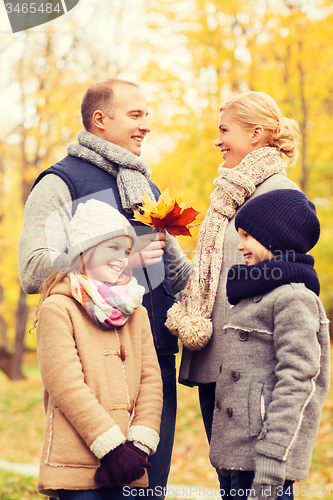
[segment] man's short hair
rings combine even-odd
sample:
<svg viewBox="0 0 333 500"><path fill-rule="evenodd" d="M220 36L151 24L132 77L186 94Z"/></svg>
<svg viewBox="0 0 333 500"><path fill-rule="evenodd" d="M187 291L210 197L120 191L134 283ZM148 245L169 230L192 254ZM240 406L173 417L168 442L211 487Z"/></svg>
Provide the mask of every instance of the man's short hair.
<svg viewBox="0 0 333 500"><path fill-rule="evenodd" d="M116 85L121 84L131 85L138 88L138 85L132 82L115 78L109 78L95 83L87 89L84 95L81 106L81 111L82 123L86 130L90 130L93 114L96 110L100 110L111 116L115 99L114 88Z"/></svg>

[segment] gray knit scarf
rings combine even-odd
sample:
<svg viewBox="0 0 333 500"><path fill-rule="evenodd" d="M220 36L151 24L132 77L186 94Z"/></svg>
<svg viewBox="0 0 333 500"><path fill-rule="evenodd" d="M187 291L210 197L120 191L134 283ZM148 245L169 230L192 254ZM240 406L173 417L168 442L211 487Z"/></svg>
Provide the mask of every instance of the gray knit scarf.
<svg viewBox="0 0 333 500"><path fill-rule="evenodd" d="M106 140L102 139L91 133L85 130L81 130L77 135L77 142L70 143L67 147L67 154L82 159L95 165L115 177L120 196L123 209L127 212L131 214L133 210L137 210L142 204L142 194L145 192L154 202L155 199L148 182L151 175L151 170L148 164L134 154L119 146Z"/></svg>

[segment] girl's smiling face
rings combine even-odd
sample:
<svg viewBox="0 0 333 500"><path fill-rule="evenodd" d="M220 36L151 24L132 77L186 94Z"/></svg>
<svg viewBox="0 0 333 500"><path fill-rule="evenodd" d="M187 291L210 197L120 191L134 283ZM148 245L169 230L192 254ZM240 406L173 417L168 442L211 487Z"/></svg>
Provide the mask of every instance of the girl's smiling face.
<svg viewBox="0 0 333 500"><path fill-rule="evenodd" d="M119 277L128 265L128 258L131 252L132 239L124 235L112 238L101 243L95 247L86 266L86 273L89 278L102 282L116 283Z"/></svg>
<svg viewBox="0 0 333 500"><path fill-rule="evenodd" d="M272 259L275 255L271 252L254 238L241 228L238 228L238 232L240 236L240 242L237 249L242 252L245 259L245 263L249 266L257 264L263 260Z"/></svg>

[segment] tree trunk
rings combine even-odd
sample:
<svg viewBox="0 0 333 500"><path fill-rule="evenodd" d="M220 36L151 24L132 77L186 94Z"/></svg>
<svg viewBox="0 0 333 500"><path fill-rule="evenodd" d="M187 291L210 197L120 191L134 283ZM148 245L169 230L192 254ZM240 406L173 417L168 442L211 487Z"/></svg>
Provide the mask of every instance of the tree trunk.
<svg viewBox="0 0 333 500"><path fill-rule="evenodd" d="M303 192L307 194L309 171L307 160L307 133L308 111L308 107L305 94L305 78L304 71L302 63L303 50L303 46L302 41L298 41L299 57L299 61L298 65L299 75L299 86L301 101L302 118L301 123L301 133L302 143L301 160L302 170L300 182L300 187Z"/></svg>
<svg viewBox="0 0 333 500"><path fill-rule="evenodd" d="M9 350L9 343L7 333L7 323L0 309L0 333L1 345L4 350L7 351ZM0 177L1 181L0 190L0 196L2 201L3 193L3 188L4 166L3 159L4 158L0 157ZM4 303L4 293L2 284L0 282L0 308ZM0 212L0 226L3 221L3 208L1 205ZM2 237L2 232L1 235Z"/></svg>
<svg viewBox="0 0 333 500"><path fill-rule="evenodd" d="M11 380L17 380L25 378L21 370L21 365L23 353L24 337L28 315L28 307L26 303L26 297L25 293L21 287L19 298L18 305L16 313L16 333L15 352L13 356L12 373Z"/></svg>
<svg viewBox="0 0 333 500"><path fill-rule="evenodd" d="M0 347L0 370L2 370L7 376L10 380L12 377L12 373L13 355L8 351L2 347Z"/></svg>
<svg viewBox="0 0 333 500"><path fill-rule="evenodd" d="M7 324L4 317L2 313L0 313L0 327L1 347L6 351L8 351L9 347L9 343L7 333ZM0 306L4 303L4 299L3 288L0 282Z"/></svg>

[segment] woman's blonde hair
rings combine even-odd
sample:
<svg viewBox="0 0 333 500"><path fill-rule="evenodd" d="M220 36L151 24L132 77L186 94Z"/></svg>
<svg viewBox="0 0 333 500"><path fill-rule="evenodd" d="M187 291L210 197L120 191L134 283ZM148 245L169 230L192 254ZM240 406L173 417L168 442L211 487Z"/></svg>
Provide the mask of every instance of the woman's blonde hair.
<svg viewBox="0 0 333 500"><path fill-rule="evenodd" d="M54 270L44 281L39 291L40 295L39 301L34 314L35 318L32 328L30 329L30 333L35 330L38 322L39 313L42 305L45 300L51 293L55 286L61 282L70 272L78 272L86 275L86 267L89 262L93 252L96 247L92 247L77 256L69 266L63 271ZM132 273L129 264L120 275L115 285L126 285L132 280Z"/></svg>
<svg viewBox="0 0 333 500"><path fill-rule="evenodd" d="M269 145L276 148L288 158L293 166L298 158L299 128L297 122L293 119L283 116L277 104L273 98L264 92L249 91L241 93L225 102L220 108L220 112L225 111L232 112L235 120L242 126L247 129L257 126L262 126L264 130L270 133L269 138Z"/></svg>

